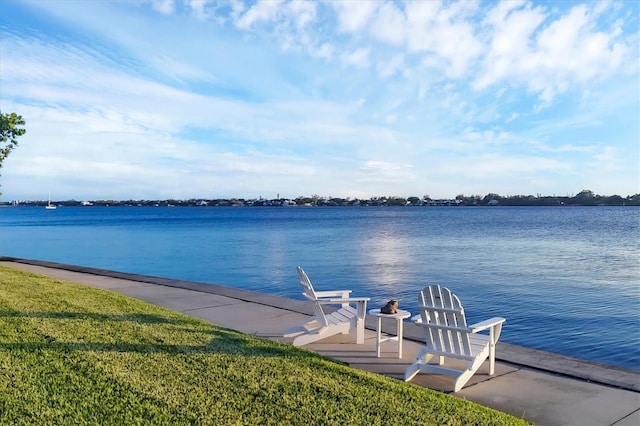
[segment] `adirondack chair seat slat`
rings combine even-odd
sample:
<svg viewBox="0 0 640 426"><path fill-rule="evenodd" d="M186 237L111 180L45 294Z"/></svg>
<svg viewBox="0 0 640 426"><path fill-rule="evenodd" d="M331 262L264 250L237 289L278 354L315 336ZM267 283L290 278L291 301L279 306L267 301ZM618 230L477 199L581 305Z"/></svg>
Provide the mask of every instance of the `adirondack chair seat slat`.
<svg viewBox="0 0 640 426"><path fill-rule="evenodd" d="M326 316L333 323L339 323L346 322L350 320L356 316L354 315L345 315L342 313L338 311L337 311Z"/></svg>
<svg viewBox="0 0 640 426"><path fill-rule="evenodd" d="M317 321L308 321L310 322L306 323L302 326L306 331L310 332L314 332L317 330L321 329L323 326L322 324Z"/></svg>
<svg viewBox="0 0 640 426"><path fill-rule="evenodd" d="M489 342L489 336L485 335L471 335L470 338L471 353L476 355L482 352Z"/></svg>
<svg viewBox="0 0 640 426"><path fill-rule="evenodd" d="M343 312L337 311L327 315L327 318L331 318L333 321L338 322L345 322L356 316L355 314L352 314L348 312Z"/></svg>
<svg viewBox="0 0 640 426"><path fill-rule="evenodd" d="M303 290L303 296L313 303L314 317L301 326L286 331L283 337L294 337L293 346L302 346L336 334L347 334L355 327L356 333L356 342L360 344L364 343L364 323L366 312L366 305L369 299L364 297L350 297L352 290L316 291L304 270L298 266L297 271L300 284ZM332 312L325 312L323 305L340 305L338 309Z"/></svg>
<svg viewBox="0 0 640 426"><path fill-rule="evenodd" d="M447 288L436 285L431 285L424 288L419 295L420 314L414 318L416 323L422 326L425 332L425 344L419 351L415 362L406 369L403 380L408 381L420 373L446 374L455 377L453 391L457 392L462 388L485 361L489 358L489 375L493 375L495 366L495 346L501 333L502 325L506 320L501 317L496 317L468 326L466 322L465 313L459 298ZM465 370L456 369L443 365L446 358L459 359L469 361ZM437 364L429 362L433 356L437 357ZM489 334L475 334L481 331L489 330Z"/></svg>

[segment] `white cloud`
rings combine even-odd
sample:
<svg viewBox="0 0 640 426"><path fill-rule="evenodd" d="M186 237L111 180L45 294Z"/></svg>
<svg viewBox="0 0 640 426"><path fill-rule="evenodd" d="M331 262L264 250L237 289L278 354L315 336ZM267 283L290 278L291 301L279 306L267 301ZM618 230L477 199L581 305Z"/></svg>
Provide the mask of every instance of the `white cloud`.
<svg viewBox="0 0 640 426"><path fill-rule="evenodd" d="M628 48L620 38L620 25L617 21L608 32L599 30L596 19L606 9L600 2L591 7L585 4L578 4L556 19L541 6L533 7L528 3L501 2L487 16L486 22L492 30L490 50L485 58L481 75L474 81L474 87L479 91L496 84L521 84L539 96L540 103L536 111L548 107L557 95L566 92L572 86L584 84L609 75L629 61Z"/></svg>
<svg viewBox="0 0 640 426"><path fill-rule="evenodd" d="M594 159L597 160L597 166L606 170L615 170L620 169L621 164L620 164L618 155L618 151L615 147L611 146L604 146L598 153L593 156Z"/></svg>
<svg viewBox="0 0 640 426"><path fill-rule="evenodd" d="M215 12L211 9L214 4L215 0L184 0L187 7L191 12L196 19L203 21L211 18Z"/></svg>
<svg viewBox="0 0 640 426"><path fill-rule="evenodd" d="M498 154L488 154L473 157L461 158L454 164L450 164L446 165L446 170L441 170L441 173L448 175L456 175L460 178L464 178L485 181L498 177L502 179L512 179L516 176L524 174L534 175L543 172L566 172L571 170L571 164L550 158L531 156L518 156Z"/></svg>
<svg viewBox="0 0 640 426"><path fill-rule="evenodd" d="M487 129L480 131L473 129L466 129L461 136L461 140L469 144L467 147L468 152L472 150L483 150L490 146L497 147L501 147L510 143L517 142L517 137L509 132L501 131L496 131Z"/></svg>
<svg viewBox="0 0 640 426"><path fill-rule="evenodd" d="M327 60L331 59L334 55L335 48L330 44L328 43L324 43L318 47L310 52L312 55L318 57L323 58Z"/></svg>
<svg viewBox="0 0 640 426"><path fill-rule="evenodd" d="M278 0L271 1L261 1L254 4L247 10L239 16L235 22L236 26L241 29L249 29L255 24L261 22L268 22L273 21L281 14L282 1Z"/></svg>
<svg viewBox="0 0 640 426"><path fill-rule="evenodd" d="M362 182L377 183L382 183L385 185L394 184L400 182L409 182L414 180L416 176L413 171L414 167L410 164L406 164L392 163L384 161L372 160L367 160L360 168L360 175L358 179Z"/></svg>
<svg viewBox="0 0 640 426"><path fill-rule="evenodd" d="M398 53L391 58L385 62L382 61L378 63L377 69L381 77L385 78L389 78L397 73L401 73L405 70L404 55L400 53Z"/></svg>
<svg viewBox="0 0 640 426"><path fill-rule="evenodd" d="M396 46L401 45L405 42L406 36L406 18L403 12L393 3L385 2L380 4L371 23L371 34L373 38Z"/></svg>
<svg viewBox="0 0 640 426"><path fill-rule="evenodd" d="M269 1L259 1L255 3L247 9L236 3L233 10L233 15L235 18L235 25L240 29L247 30L260 23L264 24L277 23L276 30L283 30L279 26L285 24L294 30L302 30L314 20L316 16L316 3L310 1L304 0L282 1L284 0L271 0Z"/></svg>
<svg viewBox="0 0 640 426"><path fill-rule="evenodd" d="M459 78L468 72L471 65L481 52L481 46L475 35L472 25L463 20L470 9L460 8L458 4L452 3L448 7L438 2L409 2L406 7L406 13L408 21L408 50L415 52L426 52L437 57L427 60L442 67L450 78Z"/></svg>
<svg viewBox="0 0 640 426"><path fill-rule="evenodd" d="M369 66L369 61L370 49L366 48L359 48L355 50L344 54L343 54L342 58L343 64L350 65L354 66L358 68L364 68Z"/></svg>
<svg viewBox="0 0 640 426"><path fill-rule="evenodd" d="M624 46L619 42L614 41L621 35L617 24L608 34L597 30L594 20L595 16L588 11L586 4L573 7L568 14L557 20L541 31L537 39L537 48L532 60L534 71L538 71L538 77L531 80L531 88L536 91L541 91L541 100L550 101L558 93L562 93L571 85L577 82L584 83L607 74L620 67L626 54Z"/></svg>
<svg viewBox="0 0 640 426"><path fill-rule="evenodd" d="M523 73L527 73L527 79L529 75L528 71L531 67L528 63L531 52L531 38L535 30L545 20L540 8L533 8L527 7L520 9L524 2L515 2L500 2L493 10L488 13L486 21L490 28L490 49L485 57L480 76L475 80L474 85L476 89L482 90L493 84L514 78Z"/></svg>
<svg viewBox="0 0 640 426"><path fill-rule="evenodd" d="M175 4L175 0L150 0L152 5L153 9L164 15L172 15L175 11L176 7Z"/></svg>
<svg viewBox="0 0 640 426"><path fill-rule="evenodd" d="M373 16L379 4L379 2L372 0L364 0L362 1L349 1L341 2L331 1L327 3L334 8L338 18L338 30L343 32L354 33L364 30Z"/></svg>
<svg viewBox="0 0 640 426"><path fill-rule="evenodd" d="M289 12L293 19L296 25L297 29L301 30L312 22L313 22L316 16L316 3L310 1L304 0L295 0L288 3L288 8Z"/></svg>

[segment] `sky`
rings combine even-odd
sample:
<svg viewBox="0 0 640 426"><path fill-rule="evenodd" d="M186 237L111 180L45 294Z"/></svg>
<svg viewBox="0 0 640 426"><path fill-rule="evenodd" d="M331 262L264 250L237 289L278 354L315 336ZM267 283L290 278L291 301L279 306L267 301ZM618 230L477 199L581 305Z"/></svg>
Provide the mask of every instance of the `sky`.
<svg viewBox="0 0 640 426"><path fill-rule="evenodd" d="M586 189L600 195L631 195L640 193L640 1L380 1L44 0L0 0L0 111L22 115L27 132L0 169L1 201L54 199L99 200L219 198L293 198L304 196L367 198L381 196L452 198L458 195L574 195Z"/></svg>

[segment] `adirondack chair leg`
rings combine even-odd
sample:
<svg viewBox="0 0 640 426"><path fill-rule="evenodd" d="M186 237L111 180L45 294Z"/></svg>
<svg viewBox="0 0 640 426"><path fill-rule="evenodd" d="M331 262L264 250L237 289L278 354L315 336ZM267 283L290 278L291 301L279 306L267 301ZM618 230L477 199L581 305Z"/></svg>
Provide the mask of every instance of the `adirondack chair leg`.
<svg viewBox="0 0 640 426"><path fill-rule="evenodd" d="M427 350L429 349L423 348L418 352L416 356L416 360L424 364L427 364L428 362L434 355Z"/></svg>
<svg viewBox="0 0 640 426"><path fill-rule="evenodd" d="M453 392L457 392L462 389L473 375L475 371L468 370L463 373L456 379L454 383Z"/></svg>
<svg viewBox="0 0 640 426"><path fill-rule="evenodd" d="M303 334L295 338L292 342L293 346L303 346L314 341L316 336L311 335L307 334Z"/></svg>
<svg viewBox="0 0 640 426"><path fill-rule="evenodd" d="M357 303L357 308L356 331L356 344L364 344L365 325L366 305L366 301L362 301Z"/></svg>
<svg viewBox="0 0 640 426"><path fill-rule="evenodd" d="M490 335L489 346L489 374L492 375L494 374L495 366L495 351L496 343L500 336L502 327L502 323L500 323L490 328L490 332L489 337Z"/></svg>
<svg viewBox="0 0 640 426"><path fill-rule="evenodd" d="M359 318L356 321L356 343L359 344L364 344L364 326L365 324L363 319Z"/></svg>
<svg viewBox="0 0 640 426"><path fill-rule="evenodd" d="M351 327L348 322L342 324L338 324L330 328L321 328L315 332L307 329L303 326L304 333L295 333L293 328L291 332L287 335L291 337L296 336L292 343L295 346L303 346L337 334L348 334Z"/></svg>
<svg viewBox="0 0 640 426"><path fill-rule="evenodd" d="M295 346L303 346L331 336L337 334L345 332L341 329L336 329L334 330L327 330L317 333L307 333L300 335L293 340L292 344Z"/></svg>
<svg viewBox="0 0 640 426"><path fill-rule="evenodd" d="M464 387L471 377L472 377L487 358L489 351L485 349L485 352L477 357L472 361L469 364L466 370L461 374L457 378L454 383L454 392L457 392Z"/></svg>
<svg viewBox="0 0 640 426"><path fill-rule="evenodd" d="M286 330L283 334L283 338L287 338L296 337L304 333L305 333L305 329L301 326L297 326Z"/></svg>
<svg viewBox="0 0 640 426"><path fill-rule="evenodd" d="M293 340L292 344L297 347L306 345L312 343L330 336L337 333L330 334L326 333L318 334L304 334L297 337Z"/></svg>
<svg viewBox="0 0 640 426"><path fill-rule="evenodd" d="M491 342L489 345L489 375L493 375L494 374L495 366L495 344Z"/></svg>
<svg viewBox="0 0 640 426"><path fill-rule="evenodd" d="M416 355L416 361L405 370L404 379L405 382L412 379L421 371L422 367L426 365L433 356L434 355L423 349Z"/></svg>
<svg viewBox="0 0 640 426"><path fill-rule="evenodd" d="M323 335L316 333L314 333L310 334L306 333L298 336L292 341L293 346L303 346L313 342L320 339L320 338L324 337Z"/></svg>
<svg viewBox="0 0 640 426"><path fill-rule="evenodd" d="M404 381L407 382L413 379L420 371L420 365L421 365L420 361L417 361L412 364L405 370L404 377Z"/></svg>

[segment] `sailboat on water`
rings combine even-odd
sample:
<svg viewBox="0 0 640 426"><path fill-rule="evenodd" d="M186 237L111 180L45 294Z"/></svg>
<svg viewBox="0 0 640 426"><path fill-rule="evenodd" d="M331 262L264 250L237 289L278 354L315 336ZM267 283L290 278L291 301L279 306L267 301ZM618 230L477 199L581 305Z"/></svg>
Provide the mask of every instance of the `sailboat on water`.
<svg viewBox="0 0 640 426"><path fill-rule="evenodd" d="M56 209L57 207L56 205L52 204L51 203L51 198L49 193L49 197L47 205L46 204L45 209L50 210Z"/></svg>

